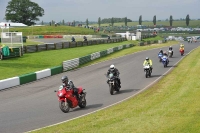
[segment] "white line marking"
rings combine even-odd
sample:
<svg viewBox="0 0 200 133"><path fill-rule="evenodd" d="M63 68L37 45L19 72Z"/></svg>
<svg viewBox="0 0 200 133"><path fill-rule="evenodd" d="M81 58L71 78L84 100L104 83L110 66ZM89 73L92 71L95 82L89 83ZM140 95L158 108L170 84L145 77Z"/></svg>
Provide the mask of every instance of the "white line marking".
<svg viewBox="0 0 200 133"><path fill-rule="evenodd" d="M110 107L120 103L129 99L133 97L142 92L148 88L162 78L162 76L159 77L151 83L144 88L139 91L131 96L128 97L120 101L105 107L89 113L73 118L65 121L54 124L44 127L33 130L26 132L27 133L40 130L46 128L54 126L67 122L83 117L88 115L102 110ZM200 47L199 45L197 48L193 49L187 54L181 58L178 62L173 65L174 66L175 66L184 58L191 53L191 52L199 47ZM174 68L172 66L168 71L163 74L164 75L165 75ZM145 49L144 51L146 51Z"/></svg>

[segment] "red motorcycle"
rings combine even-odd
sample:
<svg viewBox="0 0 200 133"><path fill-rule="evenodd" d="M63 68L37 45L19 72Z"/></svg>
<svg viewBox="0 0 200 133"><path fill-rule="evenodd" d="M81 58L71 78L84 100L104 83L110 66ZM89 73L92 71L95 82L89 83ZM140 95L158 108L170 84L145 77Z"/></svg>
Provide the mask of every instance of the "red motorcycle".
<svg viewBox="0 0 200 133"><path fill-rule="evenodd" d="M184 53L184 49L183 48L179 48L181 49L179 50L181 54L181 57Z"/></svg>
<svg viewBox="0 0 200 133"><path fill-rule="evenodd" d="M69 112L70 108L74 108L78 106L81 108L85 108L86 106L86 92L83 91L86 90L81 88L83 87L76 88L78 89L79 99L80 99L79 102L74 94L73 89L70 89L64 86L60 86L58 91L54 91L56 92L57 92L57 93L59 104L60 109L65 113Z"/></svg>

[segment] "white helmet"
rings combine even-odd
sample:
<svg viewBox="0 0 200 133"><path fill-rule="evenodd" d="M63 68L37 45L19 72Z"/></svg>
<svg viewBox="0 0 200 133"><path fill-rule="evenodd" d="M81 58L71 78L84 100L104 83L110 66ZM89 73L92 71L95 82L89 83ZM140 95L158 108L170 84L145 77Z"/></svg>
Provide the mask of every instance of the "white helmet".
<svg viewBox="0 0 200 133"><path fill-rule="evenodd" d="M112 63L112 65L110 65L110 69L112 72L115 68L115 67Z"/></svg>

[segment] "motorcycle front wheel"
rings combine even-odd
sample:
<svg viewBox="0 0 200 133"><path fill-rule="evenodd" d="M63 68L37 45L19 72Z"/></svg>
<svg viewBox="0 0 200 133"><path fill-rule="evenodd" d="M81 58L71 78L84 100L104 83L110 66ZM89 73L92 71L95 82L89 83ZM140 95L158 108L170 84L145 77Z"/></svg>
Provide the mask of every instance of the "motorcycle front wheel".
<svg viewBox="0 0 200 133"><path fill-rule="evenodd" d="M111 95L113 95L114 91L114 89L113 85L109 85L109 90Z"/></svg>
<svg viewBox="0 0 200 133"><path fill-rule="evenodd" d="M145 77L148 78L149 74L149 70L146 70Z"/></svg>
<svg viewBox="0 0 200 133"><path fill-rule="evenodd" d="M63 111L64 113L68 113L70 109L69 104L64 102L65 101L60 101L59 104L59 106L62 112ZM66 104L66 105L65 106L65 104Z"/></svg>

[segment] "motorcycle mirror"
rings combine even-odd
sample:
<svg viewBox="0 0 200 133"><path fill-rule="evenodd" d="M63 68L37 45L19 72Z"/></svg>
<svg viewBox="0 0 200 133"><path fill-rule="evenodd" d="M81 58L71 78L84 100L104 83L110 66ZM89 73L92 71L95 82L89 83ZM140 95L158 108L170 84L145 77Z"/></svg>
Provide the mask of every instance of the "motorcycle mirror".
<svg viewBox="0 0 200 133"><path fill-rule="evenodd" d="M54 92L57 92L57 90L54 90Z"/></svg>

